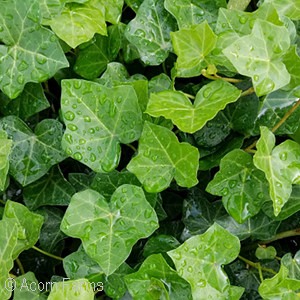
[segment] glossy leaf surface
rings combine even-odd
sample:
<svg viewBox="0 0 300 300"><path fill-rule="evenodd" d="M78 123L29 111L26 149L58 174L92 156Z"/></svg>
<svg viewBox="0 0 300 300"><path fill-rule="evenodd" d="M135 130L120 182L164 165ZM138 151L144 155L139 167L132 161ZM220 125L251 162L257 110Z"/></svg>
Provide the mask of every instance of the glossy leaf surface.
<svg viewBox="0 0 300 300"><path fill-rule="evenodd" d="M7 177L9 169L9 157L11 150L12 145L12 141L6 137L8 136L7 135L5 131L0 131L0 190L4 190L6 185Z"/></svg>

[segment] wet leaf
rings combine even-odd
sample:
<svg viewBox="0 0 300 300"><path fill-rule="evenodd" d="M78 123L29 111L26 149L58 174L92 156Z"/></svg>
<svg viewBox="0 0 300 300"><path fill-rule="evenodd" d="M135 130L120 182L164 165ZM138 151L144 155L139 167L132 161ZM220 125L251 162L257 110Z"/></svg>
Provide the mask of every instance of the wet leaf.
<svg viewBox="0 0 300 300"><path fill-rule="evenodd" d="M6 188L7 177L9 169L9 157L11 150L12 146L12 142L11 140L7 138L7 135L5 131L0 131L0 190L2 191Z"/></svg>

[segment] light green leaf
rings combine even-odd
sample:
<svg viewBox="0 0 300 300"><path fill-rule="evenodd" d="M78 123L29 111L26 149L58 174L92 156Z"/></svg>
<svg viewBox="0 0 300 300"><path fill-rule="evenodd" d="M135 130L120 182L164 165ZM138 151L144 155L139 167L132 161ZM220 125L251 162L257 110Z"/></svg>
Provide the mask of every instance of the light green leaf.
<svg viewBox="0 0 300 300"><path fill-rule="evenodd" d="M299 20L300 18L300 4L299 0L265 0L266 3L271 3L275 6L279 13L288 17L292 19L293 20Z"/></svg>
<svg viewBox="0 0 300 300"><path fill-rule="evenodd" d="M24 120L28 119L28 118L37 113L51 106L50 105L43 91L41 84L27 83L23 91L18 97L13 100L9 99L5 94L0 94L0 99L1 103L0 110L4 115L15 115L19 117Z"/></svg>
<svg viewBox="0 0 300 300"><path fill-rule="evenodd" d="M0 247L0 258L1 262L0 277L0 298L5 300L10 299L11 293L10 287L14 284L12 281L8 280L10 271L13 267L14 263L13 253L15 248L17 244L18 229L17 225L13 219L0 220L0 234L1 238Z"/></svg>
<svg viewBox="0 0 300 300"><path fill-rule="evenodd" d="M137 13L139 6L142 4L143 0L125 0L125 3L136 13Z"/></svg>
<svg viewBox="0 0 300 300"><path fill-rule="evenodd" d="M228 278L222 267L235 260L239 253L240 249L240 243L238 238L230 233L222 227L215 223L204 234L195 236L184 242L181 246L174 250L169 251L168 254L172 259L176 267L178 274L190 283L192 291L193 299L201 300L202 299L239 299L243 292L243 288L239 287L231 286Z"/></svg>
<svg viewBox="0 0 300 300"><path fill-rule="evenodd" d="M254 24L251 34L238 39L223 51L225 55L231 62L240 74L251 77L256 94L259 96L265 95L288 84L290 80L290 76L282 60L282 55L288 50L290 45L289 32L284 26L277 26L271 23L258 19L257 19Z"/></svg>
<svg viewBox="0 0 300 300"><path fill-rule="evenodd" d="M269 279L265 279L261 284L258 289L259 293L263 299L270 300L278 300L276 299L285 300L295 300L300 299L299 290L300 292L300 280L292 279L288 277L289 273L288 269L282 264L279 273L273 277Z"/></svg>
<svg viewBox="0 0 300 300"><path fill-rule="evenodd" d="M9 116L0 119L0 128L2 127L13 141L12 149L9 160L10 162L10 167L9 172L23 187L33 182L43 176L49 170L51 166L62 161L65 157L60 145L60 141L62 137L62 124L53 119L45 119L36 126L34 134L24 122L17 117L13 116Z"/></svg>
<svg viewBox="0 0 300 300"><path fill-rule="evenodd" d="M179 143L179 142L175 134L167 128L150 123L146 121L144 127L139 143L138 155L131 160L127 167L129 171L136 175L139 180L143 185L146 191L153 193L162 191L168 187L174 177L178 185L185 187L192 187L198 183L197 176L199 153L196 148L187 143Z"/></svg>
<svg viewBox="0 0 300 300"><path fill-rule="evenodd" d="M125 37L129 40L130 43L134 44L138 51L143 62L148 65L159 65L167 58L169 53L172 49L172 45L170 39L170 32L176 30L176 23L172 16L165 10L162 0L144 0L139 9L134 19L128 23L125 33Z"/></svg>
<svg viewBox="0 0 300 300"><path fill-rule="evenodd" d="M218 12L218 7L226 7L226 1L224 0L219 1L203 0L165 0L164 4L166 9L176 18L179 28L180 29L189 27L192 25L196 25L206 20L210 26L214 26L217 18Z"/></svg>
<svg viewBox="0 0 300 300"><path fill-rule="evenodd" d="M47 299L50 300L94 300L94 292L91 283L86 279L80 279L76 280L72 280L60 282L55 283L52 287L51 291Z"/></svg>
<svg viewBox="0 0 300 300"><path fill-rule="evenodd" d="M18 227L17 242L12 255L14 259L17 258L22 251L30 249L31 247L35 245L39 238L40 232L44 219L41 215L29 211L27 207L19 203L8 200L6 203L3 216L3 220L8 220L6 219L12 220L16 223Z"/></svg>
<svg viewBox="0 0 300 300"><path fill-rule="evenodd" d="M128 144L139 138L142 128L142 116L135 91L132 87L123 85L110 88L95 83L82 80L62 80L62 114L67 128L62 141L62 146L68 155L90 167L93 170L97 172L108 172L113 170L119 163L121 151L120 143Z"/></svg>
<svg viewBox="0 0 300 300"><path fill-rule="evenodd" d="M166 90L171 90L172 88L172 83L171 79L164 73L162 73L158 75L151 78L151 79L148 86L149 88L149 93L155 93L160 92Z"/></svg>
<svg viewBox="0 0 300 300"><path fill-rule="evenodd" d="M56 34L57 36L73 48L75 48L79 45L90 40L94 35L96 33L103 35L107 34L105 19L105 8L96 0L90 0L89 2L81 4L75 3L66 4L63 10L60 14L53 18L48 22L51 28Z"/></svg>
<svg viewBox="0 0 300 300"><path fill-rule="evenodd" d="M287 140L274 148L275 144L275 135L265 127L261 127L261 136L256 145L257 150L254 156L253 160L256 167L264 172L269 184L269 190L270 196L273 202L274 211L275 217L280 213L281 209L288 200L292 191L292 184L299 184L300 172L300 166L299 162L300 156L300 145L293 141Z"/></svg>
<svg viewBox="0 0 300 300"><path fill-rule="evenodd" d="M162 299L183 300L181 299L192 300L190 285L182 278L169 266L161 254L153 254L145 260L137 272L125 276L125 281L129 291L134 300L138 300L143 299L143 300ZM163 282L163 286L159 284Z"/></svg>
<svg viewBox="0 0 300 300"><path fill-rule="evenodd" d="M210 181L206 189L210 193L215 195L222 196L222 200L225 208L228 212L237 222L242 223L247 219L257 214L260 210L263 203L269 199L268 192L268 185L263 172L259 170L254 166L251 155L239 149L236 149L224 156L221 161L220 170L215 176L212 181Z"/></svg>
<svg viewBox="0 0 300 300"><path fill-rule="evenodd" d="M300 86L300 58L298 54L297 53L297 48L294 44L285 55L283 58L283 61L288 71L291 76L291 79L288 85L284 87L284 89L289 90L291 90Z"/></svg>
<svg viewBox="0 0 300 300"><path fill-rule="evenodd" d="M8 2L5 0L1 0L0 5L2 8L0 15L0 39L3 44L0 45L0 88L6 95L12 99L17 97L22 91L27 82L41 82L46 80L54 75L60 68L68 67L68 63L57 39L53 33L47 29L39 25L40 17L38 0L12 0Z"/></svg>
<svg viewBox="0 0 300 300"><path fill-rule="evenodd" d="M200 24L191 26L190 28L184 28L178 31L171 33L172 42L174 49L175 54L178 56L177 61L175 65L176 71L176 76L181 77L194 77L200 75L202 70L207 67L207 63L205 60L206 56L216 47L217 37L212 30L206 20Z"/></svg>
<svg viewBox="0 0 300 300"><path fill-rule="evenodd" d="M9 169L9 156L11 152L12 144L12 140L8 139L5 131L0 130L0 190L2 191L6 188L7 177Z"/></svg>
<svg viewBox="0 0 300 300"><path fill-rule="evenodd" d="M300 279L300 251L297 251L293 258L291 253L287 253L283 256L281 260L281 264L285 266L288 269L289 273L289 278L294 279Z"/></svg>
<svg viewBox="0 0 300 300"><path fill-rule="evenodd" d="M174 91L163 91L155 94L151 94L150 97L146 112L155 117L163 116L168 119L171 119L174 124L182 131L190 133L193 133L202 128L206 123L208 121L214 118L219 111L225 108L228 103L234 102L241 96L241 91L232 85L222 80L213 81L201 88L198 92L193 105L187 96L180 92Z"/></svg>
<svg viewBox="0 0 300 300"><path fill-rule="evenodd" d="M272 246L266 247L259 246L256 250L255 252L255 256L259 259L261 260L270 259L275 259L277 253L276 249Z"/></svg>
<svg viewBox="0 0 300 300"><path fill-rule="evenodd" d="M94 190L85 190L74 195L62 221L61 230L70 236L79 238L83 241L83 246L87 254L98 263L107 276L112 274L126 259L129 255L133 246L139 239L149 237L158 227L158 220L155 212L146 199L142 189L139 187L131 185L122 185L116 189L108 204L104 197Z"/></svg>
<svg viewBox="0 0 300 300"><path fill-rule="evenodd" d="M19 276L15 279L15 283L14 296L13 300L46 300L47 296L40 293L39 284L38 280L36 278L34 273L32 272L27 272L26 274Z"/></svg>
<svg viewBox="0 0 300 300"><path fill-rule="evenodd" d="M71 184L64 178L58 166L54 166L45 176L38 180L25 187L23 192L24 202L28 208L34 210L41 206L50 205L68 205L70 201L71 197L75 192L75 190Z"/></svg>
<svg viewBox="0 0 300 300"><path fill-rule="evenodd" d="M228 5L228 9L239 10L245 10L251 1L252 0L229 0Z"/></svg>
<svg viewBox="0 0 300 300"><path fill-rule="evenodd" d="M47 25L49 21L53 17L59 14L62 10L66 1L67 0L39 0L40 10L42 18L42 23L45 25Z"/></svg>
<svg viewBox="0 0 300 300"><path fill-rule="evenodd" d="M122 25L113 25L108 27L108 36L103 36L96 34L92 41L82 45L79 48L79 52L74 67L74 71L81 76L87 79L93 79L98 77L106 68L109 62L115 59L121 47L125 25L121 24Z"/></svg>
<svg viewBox="0 0 300 300"><path fill-rule="evenodd" d="M98 8L103 7L105 8L105 20L110 23L112 24L116 24L119 23L121 17L124 0L98 0L97 2L97 6Z"/></svg>

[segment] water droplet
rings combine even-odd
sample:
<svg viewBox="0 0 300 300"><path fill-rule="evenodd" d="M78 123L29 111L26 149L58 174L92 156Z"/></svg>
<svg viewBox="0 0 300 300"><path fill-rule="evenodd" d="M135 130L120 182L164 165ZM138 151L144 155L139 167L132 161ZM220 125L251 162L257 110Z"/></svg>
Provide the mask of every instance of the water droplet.
<svg viewBox="0 0 300 300"><path fill-rule="evenodd" d="M278 54L282 53L283 50L281 45L279 44L278 44L274 46L273 49L274 53Z"/></svg>
<svg viewBox="0 0 300 300"><path fill-rule="evenodd" d="M110 105L110 109L109 113L110 117L114 117L116 113L116 108L114 104L113 103Z"/></svg>
<svg viewBox="0 0 300 300"><path fill-rule="evenodd" d="M116 100L119 104L120 103L122 102L122 97L120 96L118 96Z"/></svg>
<svg viewBox="0 0 300 300"><path fill-rule="evenodd" d="M70 121L74 120L75 116L75 114L73 112L69 111L67 111L64 115L65 119L69 121Z"/></svg>
<svg viewBox="0 0 300 300"><path fill-rule="evenodd" d="M243 16L242 15L239 19L239 21L241 24L245 24L247 22L247 18Z"/></svg>
<svg viewBox="0 0 300 300"><path fill-rule="evenodd" d="M278 182L276 182L276 186L278 187L282 187L282 183Z"/></svg>
<svg viewBox="0 0 300 300"><path fill-rule="evenodd" d="M73 140L71 135L70 134L66 134L65 137L66 141L71 144L73 143Z"/></svg>
<svg viewBox="0 0 300 300"><path fill-rule="evenodd" d="M2 28L4 27L0 25L0 31L1 33L4 29Z"/></svg>
<svg viewBox="0 0 300 300"><path fill-rule="evenodd" d="M72 108L76 109L77 108L77 104L74 104L73 103Z"/></svg>
<svg viewBox="0 0 300 300"><path fill-rule="evenodd" d="M75 82L74 80L74 88L76 89L80 89L82 85L82 82L80 80L76 80Z"/></svg>
<svg viewBox="0 0 300 300"><path fill-rule="evenodd" d="M261 192L257 194L257 198L259 199L263 199L264 195L262 192Z"/></svg>
<svg viewBox="0 0 300 300"><path fill-rule="evenodd" d="M91 162L95 162L96 160L96 155L92 153L90 155L90 160Z"/></svg>
<svg viewBox="0 0 300 300"><path fill-rule="evenodd" d="M72 131L74 131L78 130L78 127L74 124L68 124L67 127L69 129Z"/></svg>
<svg viewBox="0 0 300 300"><path fill-rule="evenodd" d="M94 134L95 132L96 131L92 128L91 128L87 131L91 134Z"/></svg>
<svg viewBox="0 0 300 300"><path fill-rule="evenodd" d="M134 34L141 37L145 37L145 31L141 30L142 29L137 29Z"/></svg>
<svg viewBox="0 0 300 300"><path fill-rule="evenodd" d="M86 143L86 140L84 139L79 139L79 144L81 145Z"/></svg>
<svg viewBox="0 0 300 300"><path fill-rule="evenodd" d="M91 118L89 116L85 116L84 119L85 122L91 122Z"/></svg>
<svg viewBox="0 0 300 300"><path fill-rule="evenodd" d="M228 25L225 23L224 23L222 24L222 28L224 28Z"/></svg>
<svg viewBox="0 0 300 300"><path fill-rule="evenodd" d="M281 152L279 156L282 161L285 161L287 158L287 153L286 152L282 152L282 154Z"/></svg>
<svg viewBox="0 0 300 300"><path fill-rule="evenodd" d="M203 91L203 95L206 99L207 98L211 95L212 89L209 87L207 88Z"/></svg>
<svg viewBox="0 0 300 300"><path fill-rule="evenodd" d="M93 149L91 147L87 147L87 150L90 151Z"/></svg>
<svg viewBox="0 0 300 300"><path fill-rule="evenodd" d="M82 156L81 153L77 152L76 152L73 157L77 160L80 160L78 161L82 160Z"/></svg>
<svg viewBox="0 0 300 300"><path fill-rule="evenodd" d="M17 79L17 80L19 84L23 84L24 82L24 76L23 75L19 75Z"/></svg>
<svg viewBox="0 0 300 300"><path fill-rule="evenodd" d="M228 191L229 193L228 188L223 188L221 191L222 195L224 196L228 195Z"/></svg>
<svg viewBox="0 0 300 300"><path fill-rule="evenodd" d="M191 266L190 265L187 269L188 272L192 273L193 271L193 267Z"/></svg>
<svg viewBox="0 0 300 300"><path fill-rule="evenodd" d="M235 180L230 180L229 183L229 187L232 188L236 187L237 183L237 181Z"/></svg>
<svg viewBox="0 0 300 300"><path fill-rule="evenodd" d="M36 57L35 58L38 63L41 64L41 65L46 63L47 61L46 57L45 57L41 55L36 55Z"/></svg>
<svg viewBox="0 0 300 300"><path fill-rule="evenodd" d="M258 75L254 75L253 80L257 82L259 80L259 76Z"/></svg>
<svg viewBox="0 0 300 300"><path fill-rule="evenodd" d="M69 148L67 148L66 151L65 151L68 156L71 156L72 154L72 150Z"/></svg>
<svg viewBox="0 0 300 300"><path fill-rule="evenodd" d="M57 39L55 35L54 34L50 37L50 41L53 42L57 41Z"/></svg>
<svg viewBox="0 0 300 300"><path fill-rule="evenodd" d="M206 286L206 281L202 279L201 279L197 282L197 286L201 288Z"/></svg>
<svg viewBox="0 0 300 300"><path fill-rule="evenodd" d="M152 158L153 161L155 162L157 160L158 156L157 155L153 155Z"/></svg>
<svg viewBox="0 0 300 300"><path fill-rule="evenodd" d="M144 213L144 217L147 219L151 218L152 214L152 210L148 209L146 209Z"/></svg>

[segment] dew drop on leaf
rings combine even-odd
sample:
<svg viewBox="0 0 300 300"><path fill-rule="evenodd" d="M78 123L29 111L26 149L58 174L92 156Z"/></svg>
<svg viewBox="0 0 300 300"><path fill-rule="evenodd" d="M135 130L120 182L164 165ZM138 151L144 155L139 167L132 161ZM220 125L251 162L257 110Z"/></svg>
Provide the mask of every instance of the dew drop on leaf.
<svg viewBox="0 0 300 300"><path fill-rule="evenodd" d="M228 195L228 191L229 193L228 188L223 188L221 192L222 195L224 196Z"/></svg>
<svg viewBox="0 0 300 300"><path fill-rule="evenodd" d="M258 81L259 80L259 76L258 75L254 75L253 79L255 80L253 81Z"/></svg>
<svg viewBox="0 0 300 300"><path fill-rule="evenodd" d="M287 158L287 153L286 152L282 152L282 154L281 152L279 156L282 161L285 161Z"/></svg>
<svg viewBox="0 0 300 300"><path fill-rule="evenodd" d="M78 130L78 127L76 125L72 124L68 124L67 127L69 129L72 131L74 131Z"/></svg>
<svg viewBox="0 0 300 300"><path fill-rule="evenodd" d="M95 162L96 161L96 157L94 153L91 153L90 156L90 160L91 162Z"/></svg>
<svg viewBox="0 0 300 300"><path fill-rule="evenodd" d="M247 21L246 17L242 16L239 18L239 22L242 24L245 24Z"/></svg>
<svg viewBox="0 0 300 300"><path fill-rule="evenodd" d="M89 116L85 116L84 119L85 122L91 122L91 118Z"/></svg>
<svg viewBox="0 0 300 300"><path fill-rule="evenodd" d="M81 153L77 152L74 154L74 157L75 159L80 161L81 159L82 161L82 157Z"/></svg>

